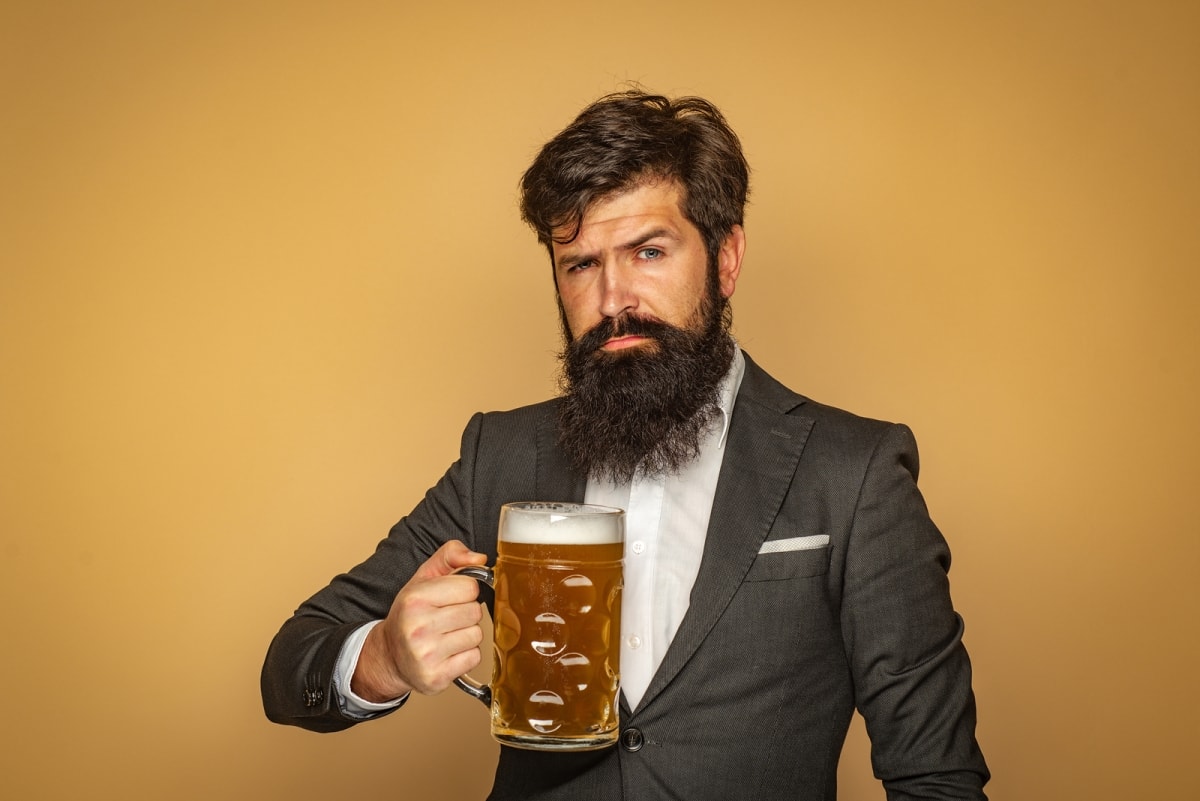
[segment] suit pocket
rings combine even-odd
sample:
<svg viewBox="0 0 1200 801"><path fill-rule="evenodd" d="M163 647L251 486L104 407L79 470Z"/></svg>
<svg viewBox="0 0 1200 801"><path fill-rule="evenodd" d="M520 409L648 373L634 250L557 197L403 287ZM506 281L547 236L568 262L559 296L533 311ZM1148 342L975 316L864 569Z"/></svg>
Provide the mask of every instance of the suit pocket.
<svg viewBox="0 0 1200 801"><path fill-rule="evenodd" d="M826 574L829 568L830 548L826 546L812 549L766 553L760 553L752 565L746 577L746 582L763 581L775 581L822 575Z"/></svg>

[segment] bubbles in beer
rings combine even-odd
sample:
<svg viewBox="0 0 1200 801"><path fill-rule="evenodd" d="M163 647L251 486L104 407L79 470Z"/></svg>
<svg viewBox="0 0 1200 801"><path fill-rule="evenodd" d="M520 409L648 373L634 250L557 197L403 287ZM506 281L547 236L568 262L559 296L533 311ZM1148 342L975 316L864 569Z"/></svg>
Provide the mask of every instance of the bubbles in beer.
<svg viewBox="0 0 1200 801"><path fill-rule="evenodd" d="M528 719L531 726L537 731L544 734L555 732L562 727L561 713L564 702L561 696L549 690L540 690L529 697L530 710L533 715L543 714L543 717L532 717Z"/></svg>
<svg viewBox="0 0 1200 801"><path fill-rule="evenodd" d="M517 614L507 605L497 605L497 612L494 622L494 640L496 648L503 652L510 650L518 644L520 639L520 620ZM499 589L499 582L496 588Z"/></svg>
<svg viewBox="0 0 1200 801"><path fill-rule="evenodd" d="M571 687L580 692L587 690L593 680L593 671L591 659L581 653L573 652L564 655L558 660L558 664L562 669L562 674L567 687Z"/></svg>
<svg viewBox="0 0 1200 801"><path fill-rule="evenodd" d="M534 618L536 625L530 636L530 644L535 651L543 656L551 657L560 654L565 648L566 632L565 628L566 622L562 617L551 612L543 612Z"/></svg>
<svg viewBox="0 0 1200 801"><path fill-rule="evenodd" d="M620 543L573 545L501 541L496 573L496 645L493 681L493 722L516 733L522 730L564 738L592 739L617 730L616 697L618 682L617 649L610 649L620 617L620 563L624 552Z"/></svg>
<svg viewBox="0 0 1200 801"><path fill-rule="evenodd" d="M618 729L617 699L619 669L618 629L620 618L621 565L625 523L619 509L573 504L526 503L506 505L502 510L495 579L495 648L493 658L493 733L499 740L513 745L568 749L598 747L615 742Z"/></svg>
<svg viewBox="0 0 1200 801"><path fill-rule="evenodd" d="M590 612L596 601L596 593L593 581L585 575L574 573L562 579L560 594L561 601L568 614L585 615Z"/></svg>

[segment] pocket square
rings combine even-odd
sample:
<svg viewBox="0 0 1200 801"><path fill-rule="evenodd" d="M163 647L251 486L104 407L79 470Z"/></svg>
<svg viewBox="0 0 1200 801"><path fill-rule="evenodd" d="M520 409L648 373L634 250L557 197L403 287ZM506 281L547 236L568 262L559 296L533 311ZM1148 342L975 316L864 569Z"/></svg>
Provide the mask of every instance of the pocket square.
<svg viewBox="0 0 1200 801"><path fill-rule="evenodd" d="M829 542L829 535L811 535L806 536L764 541L759 550L759 554L767 554L816 549L827 546Z"/></svg>

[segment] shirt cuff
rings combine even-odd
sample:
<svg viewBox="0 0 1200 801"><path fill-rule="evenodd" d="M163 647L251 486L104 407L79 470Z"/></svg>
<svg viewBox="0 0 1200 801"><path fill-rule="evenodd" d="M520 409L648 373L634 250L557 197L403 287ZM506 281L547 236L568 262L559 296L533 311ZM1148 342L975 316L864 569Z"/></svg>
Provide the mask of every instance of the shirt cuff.
<svg viewBox="0 0 1200 801"><path fill-rule="evenodd" d="M344 643L334 670L333 684L337 694L340 710L348 717L358 719L366 719L378 716L400 707L409 697L408 693L391 701L380 703L371 702L355 694L351 689L351 683L367 634L382 621L376 620L365 624L354 631Z"/></svg>

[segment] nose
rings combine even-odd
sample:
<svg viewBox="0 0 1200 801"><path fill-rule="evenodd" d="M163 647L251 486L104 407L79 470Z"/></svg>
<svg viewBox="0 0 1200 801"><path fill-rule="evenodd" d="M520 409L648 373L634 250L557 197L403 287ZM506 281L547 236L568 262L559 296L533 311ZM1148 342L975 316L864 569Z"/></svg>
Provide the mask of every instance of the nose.
<svg viewBox="0 0 1200 801"><path fill-rule="evenodd" d="M603 316L613 318L618 317L625 313L636 310L638 304L636 295L626 269L622 266L615 264L609 264L604 266L601 286L600 311Z"/></svg>

